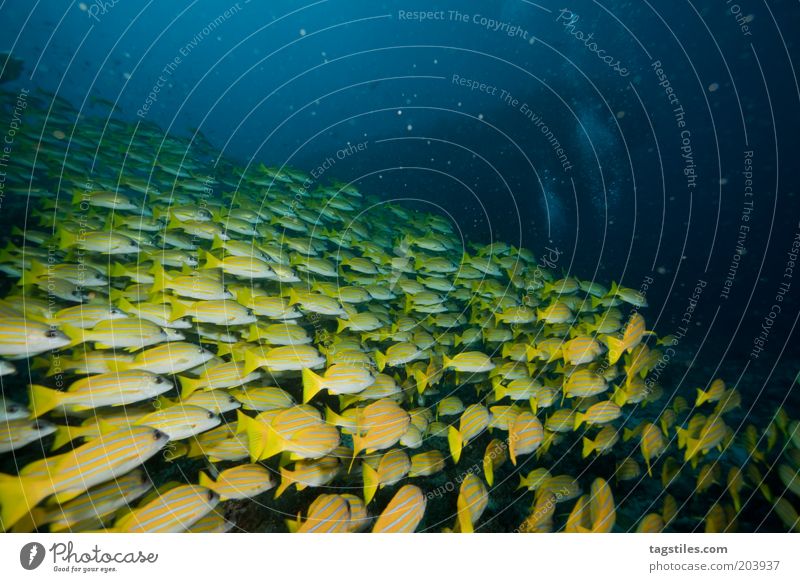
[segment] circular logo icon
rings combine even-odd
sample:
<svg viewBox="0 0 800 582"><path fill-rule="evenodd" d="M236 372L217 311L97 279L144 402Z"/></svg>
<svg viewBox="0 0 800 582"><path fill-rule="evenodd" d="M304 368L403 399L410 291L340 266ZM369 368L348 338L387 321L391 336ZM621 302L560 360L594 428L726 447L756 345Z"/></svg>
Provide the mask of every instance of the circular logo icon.
<svg viewBox="0 0 800 582"><path fill-rule="evenodd" d="M23 568L27 570L33 570L39 567L43 562L46 553L43 545L37 542L30 542L23 546L20 552L20 562Z"/></svg>

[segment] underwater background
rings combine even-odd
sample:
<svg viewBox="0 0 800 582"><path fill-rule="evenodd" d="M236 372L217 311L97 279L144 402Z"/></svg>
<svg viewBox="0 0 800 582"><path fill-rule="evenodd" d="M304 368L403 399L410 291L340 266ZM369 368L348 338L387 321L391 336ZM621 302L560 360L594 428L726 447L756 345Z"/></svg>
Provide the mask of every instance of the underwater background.
<svg viewBox="0 0 800 582"><path fill-rule="evenodd" d="M293 185L307 191L344 185L370 197L364 211L390 203L419 214L372 214L414 237L433 231L415 216L443 215L452 228L444 255L454 262L495 242L531 250L540 269L552 274L551 282L565 278L620 285L646 294L646 329L673 340L656 376L665 398L628 416L625 427L661 422L659 413L678 395L693 405L698 387L706 391L718 377L741 396L741 405L725 418L736 440L752 424L760 435L752 450L740 443L720 454L719 473L700 485L694 466L670 490L682 508L666 531L708 531L708 508L729 503L730 467L745 467L757 450L763 452L760 482L751 474L746 487L748 502L734 511L737 531L788 531L798 523L773 510L784 489L790 505L799 508L797 466L781 459L800 414L796 385L800 228L796 160L798 152L797 5L791 1L623 2L415 2L320 1L311 3L209 0L178 3L118 1L15 1L0 4L2 100L3 167L26 158L24 142L54 135L68 145L37 174L34 161L7 173L0 209L7 258L23 255L24 237L11 236L11 226L40 228L26 217L45 199L71 201L74 192L62 184L64 171L75 183L109 171L108 164L134 150L158 149L160 132L175 139L174 155L190 162L192 177L215 175L214 197L225 207L229 186L297 170ZM342 476L336 485L227 503L225 518L241 531L288 531L283 520L303 512L320 493L362 487L360 480ZM456 463L423 480L429 506L418 532L453 527L462 468L481 464L493 435L485 430ZM506 462L476 531L516 531L529 513L535 496L518 487L522 470ZM666 488L657 468L654 478L614 483L618 531L634 531ZM596 475L611 480L620 458L598 456L588 474L579 447L550 472L577 475L586 494ZM156 484L194 479L206 461L152 459L147 467ZM17 361L17 374L0 376L5 398L24 402L28 385L42 379ZM0 455L0 473L17 474L21 466L43 456L43 448L34 445ZM145 207L170 202L129 187L121 189ZM377 515L400 486L381 488L368 512ZM151 167L135 158L125 161L126 171L152 177ZM15 294L19 275L4 270L3 297ZM282 196L290 203L293 192L276 188L264 195L263 209ZM446 437L422 445L451 454ZM555 511L557 524L573 507L569 500ZM483 350L499 357L502 345L487 340ZM786 462L796 474L787 482L777 469ZM431 407L449 393L445 389L422 404ZM766 482L772 493L755 493ZM139 128L149 139L137 144Z"/></svg>

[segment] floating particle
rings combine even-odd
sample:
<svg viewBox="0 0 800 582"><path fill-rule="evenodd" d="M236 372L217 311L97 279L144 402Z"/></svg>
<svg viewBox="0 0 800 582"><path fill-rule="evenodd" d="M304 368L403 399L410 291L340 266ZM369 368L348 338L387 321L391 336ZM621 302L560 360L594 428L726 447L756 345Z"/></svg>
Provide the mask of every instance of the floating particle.
<svg viewBox="0 0 800 582"><path fill-rule="evenodd" d="M715 82L716 83L711 83L708 87L708 91L710 92L714 92L718 90L719 88L719 84Z"/></svg>
<svg viewBox="0 0 800 582"><path fill-rule="evenodd" d="M410 124L408 124L406 129L409 131L411 131L413 128L414 127Z"/></svg>
<svg viewBox="0 0 800 582"><path fill-rule="evenodd" d="M66 135L63 131L59 130L56 130L52 132L53 137L60 140L65 139Z"/></svg>
<svg viewBox="0 0 800 582"><path fill-rule="evenodd" d="M299 31L300 36L305 36L306 34L306 29L302 28Z"/></svg>

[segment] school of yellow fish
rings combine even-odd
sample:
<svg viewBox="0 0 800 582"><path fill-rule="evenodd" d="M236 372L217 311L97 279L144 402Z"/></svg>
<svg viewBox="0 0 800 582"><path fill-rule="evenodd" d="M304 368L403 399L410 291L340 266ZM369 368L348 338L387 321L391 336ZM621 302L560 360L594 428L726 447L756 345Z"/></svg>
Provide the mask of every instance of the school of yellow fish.
<svg viewBox="0 0 800 582"><path fill-rule="evenodd" d="M5 229L0 265L6 285L0 305L0 455L15 472L0 475L0 531L223 532L236 527L226 514L226 504L285 496L298 500L282 532L495 531L491 518L514 503L520 532L736 531L742 507L754 507L787 530L800 531L800 427L780 408L765 427L727 421L743 397L719 378L690 396L664 389L648 377L674 338L658 338L645 321L646 297L639 290L580 279L542 266L533 251L501 243L464 245L447 219L363 194L350 184L318 184L304 172L261 165L244 170L148 123L133 125L110 118L81 116L58 98L41 107L33 95L4 174L4 196L24 199L28 211ZM634 500L619 492L631 482L654 481L652 504L631 524L620 525L618 514ZM203 469L155 487L148 467L157 459L169 464L195 458ZM493 490L512 479L518 489L513 499L493 497ZM450 522L425 518L436 504ZM677 482L691 483L689 496L672 493ZM318 489L310 505L297 492Z"/></svg>

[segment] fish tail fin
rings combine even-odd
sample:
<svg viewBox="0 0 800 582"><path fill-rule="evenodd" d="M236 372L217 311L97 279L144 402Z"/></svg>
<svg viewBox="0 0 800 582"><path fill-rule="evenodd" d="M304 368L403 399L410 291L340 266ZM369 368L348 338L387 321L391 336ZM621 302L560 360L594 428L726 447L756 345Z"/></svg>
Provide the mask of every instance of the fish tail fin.
<svg viewBox="0 0 800 582"><path fill-rule="evenodd" d="M61 349L66 349L80 344L86 341L84 330L70 324L64 324L60 326L60 330L68 336L71 342Z"/></svg>
<svg viewBox="0 0 800 582"><path fill-rule="evenodd" d="M374 353L375 362L378 369L381 373L383 371L386 365L387 360L385 355L377 349Z"/></svg>
<svg viewBox="0 0 800 582"><path fill-rule="evenodd" d="M236 290L236 301L244 306L252 308L253 302L253 294L249 287L242 286L242 287Z"/></svg>
<svg viewBox="0 0 800 582"><path fill-rule="evenodd" d="M213 269L222 268L223 262L218 258L209 252L201 249L199 255L200 253L200 258L204 259L205 262L201 268L204 269Z"/></svg>
<svg viewBox="0 0 800 582"><path fill-rule="evenodd" d="M203 471L199 471L198 485L207 489L214 490L216 482Z"/></svg>
<svg viewBox="0 0 800 582"><path fill-rule="evenodd" d="M292 306L300 303L300 298L297 292L294 288L290 288L288 292L288 306Z"/></svg>
<svg viewBox="0 0 800 582"><path fill-rule="evenodd" d="M121 263L117 261L115 261L111 269L110 273L111 277L122 277L127 276L127 270L125 266Z"/></svg>
<svg viewBox="0 0 800 582"><path fill-rule="evenodd" d="M493 486L494 476L493 472L494 468L493 460L490 455L486 455L483 460L484 477L487 483L490 487Z"/></svg>
<svg viewBox="0 0 800 582"><path fill-rule="evenodd" d="M368 463L364 462L362 465L364 500L365 505L369 505L375 494L379 485L379 475L377 471L371 467Z"/></svg>
<svg viewBox="0 0 800 582"><path fill-rule="evenodd" d="M284 467L280 467L280 472L281 480L279 485L276 490L274 498L276 499L280 497L288 488L294 482L291 471L290 471Z"/></svg>
<svg viewBox="0 0 800 582"><path fill-rule="evenodd" d="M154 277L154 281L149 292L152 294L163 292L167 287L168 277L163 266L155 261L152 271Z"/></svg>
<svg viewBox="0 0 800 582"><path fill-rule="evenodd" d="M326 405L325 410L325 421L336 426L340 426L346 422L344 418L340 415L334 412L330 407Z"/></svg>
<svg viewBox="0 0 800 582"><path fill-rule="evenodd" d="M249 349L244 350L244 367L242 372L243 376L247 376L257 370L262 364L262 360L260 355Z"/></svg>
<svg viewBox="0 0 800 582"><path fill-rule="evenodd" d="M56 427L53 442L51 446L51 451L55 451L79 437L82 436L78 427L66 425L60 425Z"/></svg>
<svg viewBox="0 0 800 582"><path fill-rule="evenodd" d="M243 413L241 409L237 409L237 415L236 434L246 434L250 423L255 420Z"/></svg>
<svg viewBox="0 0 800 582"><path fill-rule="evenodd" d="M458 463L459 462L463 447L463 438L459 430L452 426L448 427L448 442L450 450L454 463Z"/></svg>
<svg viewBox="0 0 800 582"><path fill-rule="evenodd" d="M343 332L343 331L347 329L350 324L351 323L347 320L341 318L337 318L337 323L338 321L336 333L338 334Z"/></svg>
<svg viewBox="0 0 800 582"><path fill-rule="evenodd" d="M76 244L77 240L77 235L62 227L59 230L59 248L62 250L68 250Z"/></svg>
<svg viewBox="0 0 800 582"><path fill-rule="evenodd" d="M419 394L423 394L428 385L428 378L420 369L415 369L413 372L413 376L416 381L417 385L417 390Z"/></svg>
<svg viewBox="0 0 800 582"><path fill-rule="evenodd" d="M40 277L47 274L47 268L40 262L34 259L31 259L30 264L30 270L24 270L20 279L17 285L24 286L34 285Z"/></svg>
<svg viewBox="0 0 800 582"><path fill-rule="evenodd" d="M181 399L184 400L190 396L196 391L202 388L204 382L200 379L195 379L184 376L177 376L181 386Z"/></svg>
<svg viewBox="0 0 800 582"><path fill-rule="evenodd" d="M271 425L267 425L261 422L256 421L250 426L256 426L260 429L258 436L261 443L261 450L258 456L258 460L263 460L268 459L283 452L286 445L285 441L275 430Z"/></svg>
<svg viewBox="0 0 800 582"><path fill-rule="evenodd" d="M49 480L36 481L10 475L0 475L0 531L6 531L33 510L35 506L50 493Z"/></svg>
<svg viewBox="0 0 800 582"><path fill-rule="evenodd" d="M625 392L621 386L617 386L614 390L611 400L616 404L621 407L625 405L627 401L627 396Z"/></svg>
<svg viewBox="0 0 800 582"><path fill-rule="evenodd" d="M503 386L499 377L495 376L492 380L493 389L494 389L495 400L498 401L502 400L508 393L507 389Z"/></svg>
<svg viewBox="0 0 800 582"><path fill-rule="evenodd" d="M699 439L693 439L686 437L686 443L685 462L692 461L696 464L696 456L699 451Z"/></svg>
<svg viewBox="0 0 800 582"><path fill-rule="evenodd" d="M596 447L596 443L590 439L584 436L582 443L583 443L582 454L582 458L586 458L594 451Z"/></svg>
<svg viewBox="0 0 800 582"><path fill-rule="evenodd" d="M211 247L212 250L216 250L224 248L224 241L222 240L218 234L214 234L213 239L213 241Z"/></svg>
<svg viewBox="0 0 800 582"><path fill-rule="evenodd" d="M610 336L606 336L606 340L608 348L608 359L610 365L614 365L618 361L625 349L625 343L620 339Z"/></svg>
<svg viewBox="0 0 800 582"><path fill-rule="evenodd" d="M37 418L59 406L64 400L66 393L43 386L33 384L29 386L29 396L30 402L29 406L31 410L30 419Z"/></svg>
<svg viewBox="0 0 800 582"><path fill-rule="evenodd" d="M685 447L688 439L689 434L687 429L680 427L676 427L677 440L678 448L680 449Z"/></svg>
<svg viewBox="0 0 800 582"><path fill-rule="evenodd" d="M708 392L704 392L702 389L698 388L697 391L697 397L695 406L699 406L708 401L709 397L710 397Z"/></svg>
<svg viewBox="0 0 800 582"><path fill-rule="evenodd" d="M186 316L190 312L191 306L184 302L179 300L172 296L165 296L166 302L170 304L171 308L170 321L176 320Z"/></svg>
<svg viewBox="0 0 800 582"><path fill-rule="evenodd" d="M461 533L474 533L474 529L473 527L471 513L466 501L462 495L459 495L457 502L457 516L459 528Z"/></svg>
<svg viewBox="0 0 800 582"><path fill-rule="evenodd" d="M576 412L574 416L574 430L578 430L578 429L585 420L586 416L585 414L580 412Z"/></svg>
<svg viewBox="0 0 800 582"><path fill-rule="evenodd" d="M308 403L323 387L324 381L322 377L314 372L309 368L303 368L302 371L303 395L303 404Z"/></svg>
<svg viewBox="0 0 800 582"><path fill-rule="evenodd" d="M285 519L285 523L290 534L291 533L297 533L302 524L299 513L297 519Z"/></svg>
<svg viewBox="0 0 800 582"><path fill-rule="evenodd" d="M348 475L352 469L355 460L359 452L364 449L363 438L357 434L353 434L352 440L353 442L353 452L348 468Z"/></svg>

